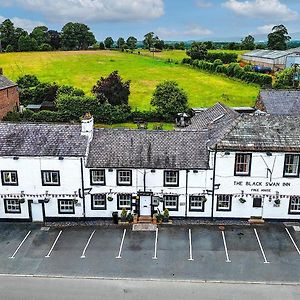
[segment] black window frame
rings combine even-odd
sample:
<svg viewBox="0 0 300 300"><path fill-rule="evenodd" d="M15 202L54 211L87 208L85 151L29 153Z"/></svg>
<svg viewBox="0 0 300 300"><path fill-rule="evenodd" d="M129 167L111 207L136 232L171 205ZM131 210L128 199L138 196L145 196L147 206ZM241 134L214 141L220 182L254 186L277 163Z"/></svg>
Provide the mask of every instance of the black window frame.
<svg viewBox="0 0 300 300"><path fill-rule="evenodd" d="M293 211L291 211L292 202L292 198L295 197L297 197L300 202L300 196L290 196L289 204L288 213L290 215L300 215L300 209L299 212Z"/></svg>
<svg viewBox="0 0 300 300"><path fill-rule="evenodd" d="M60 176L60 171L58 170L41 170L41 176L42 182L42 186L59 186L61 185ZM45 183L44 180L44 174L46 173L50 173L48 172L53 172L51 173L57 172L58 174L58 183L53 184Z"/></svg>
<svg viewBox="0 0 300 300"><path fill-rule="evenodd" d="M20 185L18 183L18 172L15 170L1 170L1 176L2 186L16 186ZM5 183L4 178L4 173L6 172L15 173L17 182L15 183Z"/></svg>
<svg viewBox="0 0 300 300"><path fill-rule="evenodd" d="M75 204L73 200L71 199L66 199L60 198L62 199L57 199L58 203L58 214L65 215L74 215L75 213ZM61 211L60 202L63 201L68 201L72 202L72 212L63 212Z"/></svg>
<svg viewBox="0 0 300 300"><path fill-rule="evenodd" d="M117 186L132 186L132 170L124 169L119 169L121 170L117 170L116 174L117 180ZM128 183L120 183L119 180L119 173L121 172L129 172L130 174L130 182Z"/></svg>
<svg viewBox="0 0 300 300"><path fill-rule="evenodd" d="M202 202L202 206L201 209L197 208L193 208L191 204L191 198L194 197L199 197L201 199L201 198L205 198L205 196L197 195L189 195L189 211L192 212L204 212L205 210L205 201L201 200L199 200Z"/></svg>
<svg viewBox="0 0 300 300"><path fill-rule="evenodd" d="M252 153L236 153L235 156L234 174L234 176L244 177L248 177L251 176L252 162ZM239 155L248 156L249 156L249 166L248 173L241 173L237 171L237 159Z"/></svg>
<svg viewBox="0 0 300 300"><path fill-rule="evenodd" d="M131 196L130 197L130 207L126 207L125 206L126 210L132 210L132 202L133 198L132 194L128 193L120 193L122 194L118 194L117 197L117 208L118 210L122 210L124 207L121 207L119 201L120 203L120 196L125 195Z"/></svg>
<svg viewBox="0 0 300 300"><path fill-rule="evenodd" d="M91 210L106 210L107 208L107 195L104 193L99 193L95 194L92 194L91 197ZM99 207L95 206L94 202L95 198L96 195L100 195L104 196L104 199L105 203L103 207Z"/></svg>
<svg viewBox="0 0 300 300"><path fill-rule="evenodd" d="M5 213L8 214L19 214L23 213L21 211L21 204L19 199L13 198L5 198L4 201L4 205ZM13 211L15 212L8 211L8 205L7 201L12 201L12 200L17 202L19 208L18 211Z"/></svg>
<svg viewBox="0 0 300 300"><path fill-rule="evenodd" d="M255 208L262 208L263 204L263 198L261 197L253 197L253 202L252 207ZM256 201L260 201L260 206L256 206L258 205L254 202Z"/></svg>
<svg viewBox="0 0 300 300"><path fill-rule="evenodd" d="M179 187L179 171L177 170L164 170L164 187ZM167 172L172 172L176 173L177 178L177 182L175 184L169 183L166 182Z"/></svg>
<svg viewBox="0 0 300 300"><path fill-rule="evenodd" d="M298 154L285 154L284 164L283 173L283 177L288 178L298 178L300 174L300 155ZM286 174L286 166L288 158L288 156L298 157L298 167L297 174L291 174L293 175Z"/></svg>
<svg viewBox="0 0 300 300"><path fill-rule="evenodd" d="M95 186L105 186L106 184L106 174L105 169L90 169L90 185ZM92 173L96 171L103 171L104 173L104 179L103 183L95 182L93 182L93 175Z"/></svg>
<svg viewBox="0 0 300 300"><path fill-rule="evenodd" d="M232 201L233 195L231 194L219 194L215 196L217 197L217 199L216 203L217 207L216 205L216 211L223 212L230 212L232 209ZM223 196L222 197L226 196L230 197L229 203L229 207L224 209L225 208L220 208L219 205L219 201L220 201L219 197Z"/></svg>
<svg viewBox="0 0 300 300"><path fill-rule="evenodd" d="M167 194L163 196L163 208L164 210L167 209L170 211L178 211L179 209L179 195ZM177 199L176 208L172 208L166 207L166 197L170 197L168 196L176 197Z"/></svg>

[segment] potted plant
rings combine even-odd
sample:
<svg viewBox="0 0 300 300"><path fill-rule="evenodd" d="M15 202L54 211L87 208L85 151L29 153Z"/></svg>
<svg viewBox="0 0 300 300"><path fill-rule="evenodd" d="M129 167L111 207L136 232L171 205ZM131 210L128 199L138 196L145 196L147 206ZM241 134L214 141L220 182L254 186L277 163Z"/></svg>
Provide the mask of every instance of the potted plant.
<svg viewBox="0 0 300 300"><path fill-rule="evenodd" d="M280 205L280 199L276 199L274 202L276 205Z"/></svg>
<svg viewBox="0 0 300 300"><path fill-rule="evenodd" d="M155 213L156 220L158 224L161 224L163 219L163 215L160 213L156 214Z"/></svg>
<svg viewBox="0 0 300 300"><path fill-rule="evenodd" d="M247 201L243 198L240 198L239 201L241 203L245 203Z"/></svg>
<svg viewBox="0 0 300 300"><path fill-rule="evenodd" d="M110 195L108 195L107 199L109 202L113 201L113 197Z"/></svg>
<svg viewBox="0 0 300 300"><path fill-rule="evenodd" d="M131 212L129 212L127 216L127 221L130 223L132 223L134 219L134 218Z"/></svg>
<svg viewBox="0 0 300 300"><path fill-rule="evenodd" d="M126 208L122 208L121 215L121 222L126 222L127 215L127 211Z"/></svg>
<svg viewBox="0 0 300 300"><path fill-rule="evenodd" d="M169 220L169 210L166 208L163 213L163 222L167 223Z"/></svg>

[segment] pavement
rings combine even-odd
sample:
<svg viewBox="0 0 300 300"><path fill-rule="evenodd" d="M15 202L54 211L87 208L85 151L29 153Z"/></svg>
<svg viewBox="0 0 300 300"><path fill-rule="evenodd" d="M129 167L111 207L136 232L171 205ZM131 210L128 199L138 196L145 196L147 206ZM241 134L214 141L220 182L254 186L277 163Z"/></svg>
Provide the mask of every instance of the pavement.
<svg viewBox="0 0 300 300"><path fill-rule="evenodd" d="M84 278L129 278L232 282L294 283L300 285L300 232L294 230L293 226L287 227L283 224L268 224L260 226L247 226L229 225L222 227L218 226L198 225L175 226L171 225L159 226L157 231L142 232L138 231L133 231L131 226L108 227L103 226L65 227L44 227L33 224L23 224L1 223L0 228L0 273L41 276L72 276Z"/></svg>
<svg viewBox="0 0 300 300"><path fill-rule="evenodd" d="M145 300L162 299L168 300L185 299L194 300L198 299L217 300L233 300L237 299L250 300L256 299L289 300L298 300L300 297L300 286L278 285L268 285L228 284L206 283L183 282L132 280L108 280L86 279L79 279L65 278L61 279L53 278L24 278L20 277L0 276L0 289L1 299L12 300L49 300L56 299L73 300L82 299L86 300L103 299Z"/></svg>

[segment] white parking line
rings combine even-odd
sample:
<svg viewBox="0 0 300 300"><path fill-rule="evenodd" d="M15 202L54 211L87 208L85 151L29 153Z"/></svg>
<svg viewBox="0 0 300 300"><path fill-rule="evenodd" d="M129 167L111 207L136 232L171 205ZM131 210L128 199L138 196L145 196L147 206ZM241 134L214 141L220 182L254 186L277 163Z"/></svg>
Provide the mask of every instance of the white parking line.
<svg viewBox="0 0 300 300"><path fill-rule="evenodd" d="M124 241L126 233L126 229L124 229L124 230L121 242L118 257L117 255L116 259L121 259L121 254Z"/></svg>
<svg viewBox="0 0 300 300"><path fill-rule="evenodd" d="M222 233L223 242L226 256L226 261L227 263L231 263L231 261L229 257L227 245L226 242L225 233L222 229L221 233Z"/></svg>
<svg viewBox="0 0 300 300"><path fill-rule="evenodd" d="M11 256L8 258L14 259L15 257L15 256L26 240L31 233L31 231L29 231L24 238L15 251L12 256Z"/></svg>
<svg viewBox="0 0 300 300"><path fill-rule="evenodd" d="M290 233L288 229L289 228L285 228L285 229L289 236L291 240L299 255L300 255L300 251L296 243Z"/></svg>
<svg viewBox="0 0 300 300"><path fill-rule="evenodd" d="M49 252L48 253L48 254L44 257L49 258L57 242L59 238L62 233L62 230L61 230L58 235L53 244Z"/></svg>
<svg viewBox="0 0 300 300"><path fill-rule="evenodd" d="M256 228L254 228L254 232L256 236L256 238L257 240L261 251L264 259L264 263L268 264L269 262L266 257L264 250L260 241L260 239L257 232Z"/></svg>
<svg viewBox="0 0 300 300"><path fill-rule="evenodd" d="M193 259L192 250L192 233L190 228L189 230L189 259L187 260L191 261L195 260Z"/></svg>
<svg viewBox="0 0 300 300"><path fill-rule="evenodd" d="M154 251L154 255L152 259L155 259L156 261L157 257L157 251L158 237L158 228L156 228L155 244L154 247L155 245Z"/></svg>
<svg viewBox="0 0 300 300"><path fill-rule="evenodd" d="M81 258L85 258L85 256L86 258L85 253L89 245L92 238L96 231L95 229L91 234L84 249L82 253Z"/></svg>

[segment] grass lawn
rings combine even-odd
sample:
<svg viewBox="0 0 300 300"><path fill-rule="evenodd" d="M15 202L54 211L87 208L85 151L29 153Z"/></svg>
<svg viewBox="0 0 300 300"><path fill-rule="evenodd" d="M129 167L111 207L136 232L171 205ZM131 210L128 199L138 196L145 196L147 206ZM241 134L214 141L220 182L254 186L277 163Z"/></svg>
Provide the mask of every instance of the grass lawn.
<svg viewBox="0 0 300 300"><path fill-rule="evenodd" d="M130 105L141 110L148 110L151 108L150 103L150 99L157 84L165 80L173 80L178 82L180 86L187 92L189 99L189 105L192 107L207 107L221 101L230 106L249 106L253 105L260 89L255 85L250 85L239 81L227 78L221 75L216 75L193 69L189 67L178 64L171 64L161 60L157 60L150 57L113 51L74 51L72 52L45 52L23 53L12 53L0 54L0 67L4 69L4 74L15 81L20 75L30 74L34 74L42 81L56 82L59 84L67 84L82 88L85 92L90 93L91 88L101 76L106 76L114 70L119 70L120 75L127 80L131 80L131 86ZM178 57L184 53L176 51L166 51L165 53Z"/></svg>
<svg viewBox="0 0 300 300"><path fill-rule="evenodd" d="M97 128L122 128L137 129L137 125L134 123L122 123L109 125L105 124L99 124L99 123L94 126ZM175 125L172 123L163 123L163 130L173 130ZM149 122L148 125L148 130L154 130L155 128L155 126L160 125L160 123L154 122Z"/></svg>

